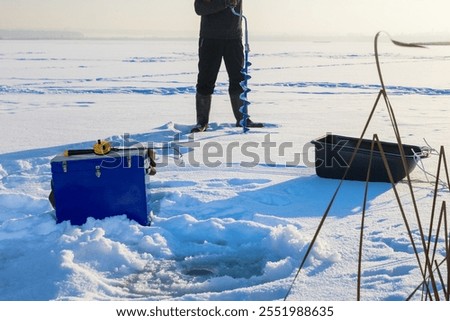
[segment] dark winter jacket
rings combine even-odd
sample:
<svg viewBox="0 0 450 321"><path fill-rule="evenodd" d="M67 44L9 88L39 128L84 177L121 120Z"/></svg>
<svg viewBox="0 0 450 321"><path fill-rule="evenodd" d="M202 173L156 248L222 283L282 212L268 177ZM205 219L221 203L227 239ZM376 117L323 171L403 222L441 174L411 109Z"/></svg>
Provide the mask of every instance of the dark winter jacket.
<svg viewBox="0 0 450 321"><path fill-rule="evenodd" d="M195 0L194 7L197 14L201 16L200 37L204 38L219 39L240 39L242 36L242 18L233 14L230 8L227 7L229 1L225 0ZM241 12L242 8L242 0L240 0L235 9L237 12Z"/></svg>

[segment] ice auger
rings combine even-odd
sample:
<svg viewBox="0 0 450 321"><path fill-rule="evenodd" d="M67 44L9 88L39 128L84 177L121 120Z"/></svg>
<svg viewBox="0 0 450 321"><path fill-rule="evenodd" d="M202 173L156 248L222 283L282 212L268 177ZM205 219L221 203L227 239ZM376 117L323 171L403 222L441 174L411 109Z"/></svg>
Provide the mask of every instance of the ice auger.
<svg viewBox="0 0 450 321"><path fill-rule="evenodd" d="M241 101L242 100L243 104L240 108L240 112L242 113L242 120L240 121L244 134L250 130L247 126L247 122L249 118L248 107L250 103L247 97L247 95L250 90L248 87L248 81L251 77L248 72L248 68L251 64L248 59L250 50L248 40L248 28L247 19L241 12L237 12L233 6L229 6L233 14L242 18L244 22L244 30L245 36L244 41L245 39L244 46L244 64L241 72L244 76L244 80L240 82L241 88L242 86L243 91L240 96Z"/></svg>

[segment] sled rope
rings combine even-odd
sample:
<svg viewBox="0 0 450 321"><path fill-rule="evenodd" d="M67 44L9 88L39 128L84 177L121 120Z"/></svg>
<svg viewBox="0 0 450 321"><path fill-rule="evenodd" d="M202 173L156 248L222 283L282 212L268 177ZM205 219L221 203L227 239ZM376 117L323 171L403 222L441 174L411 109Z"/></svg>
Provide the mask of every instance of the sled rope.
<svg viewBox="0 0 450 321"><path fill-rule="evenodd" d="M435 174L431 173L427 170L426 169L424 164L422 160L422 155L438 155L439 157L439 152L435 149L433 148L425 141L427 144L427 146L422 147L422 152L418 153L413 150L410 151L412 152L417 168L418 168L423 172L425 176L428 183L433 184L435 183L431 181L430 181L429 177L431 177L437 180L444 190L445 189L450 189L447 183L443 180L438 178Z"/></svg>
<svg viewBox="0 0 450 321"><path fill-rule="evenodd" d="M247 18L243 14L236 11L235 7L231 6L230 9L233 14L242 18L244 22L244 32L245 36L244 49L244 64L241 72L244 78L240 83L240 85L243 91L240 95L240 99L242 100L243 104L239 109L242 115L242 120L239 122L242 127L244 134L250 130L247 126L248 121L249 117L248 111L248 107L250 104L247 95L250 90L248 86L248 81L251 77L249 74L248 69L251 64L249 61L249 53L250 51L248 37L248 27Z"/></svg>

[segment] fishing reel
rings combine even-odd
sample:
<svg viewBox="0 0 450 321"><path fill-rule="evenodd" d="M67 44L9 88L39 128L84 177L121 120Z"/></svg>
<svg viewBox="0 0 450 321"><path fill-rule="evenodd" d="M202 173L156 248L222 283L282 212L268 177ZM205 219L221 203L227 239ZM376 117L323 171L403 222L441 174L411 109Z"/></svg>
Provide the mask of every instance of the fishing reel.
<svg viewBox="0 0 450 321"><path fill-rule="evenodd" d="M93 148L94 153L97 155L104 155L108 154L111 150L112 148L111 143L107 141L103 141L99 139L94 145Z"/></svg>

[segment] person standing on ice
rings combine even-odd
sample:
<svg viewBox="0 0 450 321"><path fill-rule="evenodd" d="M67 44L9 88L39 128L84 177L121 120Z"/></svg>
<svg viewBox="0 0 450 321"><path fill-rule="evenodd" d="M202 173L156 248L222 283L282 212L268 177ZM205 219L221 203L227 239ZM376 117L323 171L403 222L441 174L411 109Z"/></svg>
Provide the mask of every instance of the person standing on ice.
<svg viewBox="0 0 450 321"><path fill-rule="evenodd" d="M197 122L196 126L192 128L191 133L205 131L208 127L209 117L211 105L211 100L221 63L223 58L229 79L229 93L231 104L237 127L241 127L242 114L239 110L243 103L239 95L244 91L239 83L245 79L241 72L244 62L244 57L242 39L242 18L236 15L231 11L230 7L234 7L237 12L242 12L242 0L195 0L194 6L196 12L201 18L200 28L198 74L196 88L196 118ZM255 123L248 119L247 122L247 127L263 127L263 123Z"/></svg>

